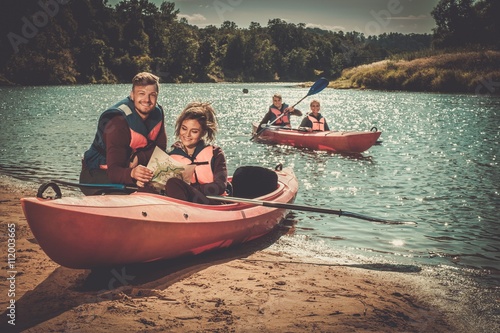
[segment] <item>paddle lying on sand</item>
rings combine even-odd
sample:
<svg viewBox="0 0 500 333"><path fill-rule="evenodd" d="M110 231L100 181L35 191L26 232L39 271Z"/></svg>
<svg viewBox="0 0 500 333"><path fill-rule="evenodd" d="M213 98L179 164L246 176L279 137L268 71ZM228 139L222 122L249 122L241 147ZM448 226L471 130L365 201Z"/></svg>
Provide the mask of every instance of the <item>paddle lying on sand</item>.
<svg viewBox="0 0 500 333"><path fill-rule="evenodd" d="M303 100L309 96L316 94L320 92L326 87L328 86L329 82L327 79L322 77L313 84L309 90L306 96L305 96L292 106L291 108L293 108L297 105ZM268 126L270 126L276 122L279 119L284 116L287 112L285 112L275 119L275 120L268 124ZM261 133L263 129L259 129L251 138L250 140L252 140Z"/></svg>
<svg viewBox="0 0 500 333"><path fill-rule="evenodd" d="M240 203L252 205L258 205L267 207L303 211L307 211L319 213L334 214L334 215L350 217L369 221L387 224L396 224L400 225L404 224L409 225L415 225L417 222L409 222L393 221L371 217L346 211L329 209L325 208L308 206L304 205L285 203L253 199L242 198L229 196L206 196L210 199L222 202ZM105 191L120 191L129 192L137 189L136 187L128 186L121 184L86 184L70 182L58 180L52 180L53 183L77 187L94 188L101 189Z"/></svg>

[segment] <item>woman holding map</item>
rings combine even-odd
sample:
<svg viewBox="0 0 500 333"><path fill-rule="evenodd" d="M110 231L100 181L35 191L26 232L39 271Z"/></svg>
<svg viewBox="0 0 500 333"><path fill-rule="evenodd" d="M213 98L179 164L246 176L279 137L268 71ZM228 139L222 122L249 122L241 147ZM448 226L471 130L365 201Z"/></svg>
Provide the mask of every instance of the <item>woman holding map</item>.
<svg viewBox="0 0 500 333"><path fill-rule="evenodd" d="M188 104L178 117L175 127L175 136L178 141L173 144L172 149L169 154L172 158L184 164L196 164L195 169L189 185L180 178L170 178L166 184L165 195L182 200L198 203L207 204L217 204L219 203L208 199L205 195L221 195L225 192L227 185L227 169L225 156L221 148L213 144L217 130L217 123L214 109L209 103L199 102L193 102Z"/></svg>

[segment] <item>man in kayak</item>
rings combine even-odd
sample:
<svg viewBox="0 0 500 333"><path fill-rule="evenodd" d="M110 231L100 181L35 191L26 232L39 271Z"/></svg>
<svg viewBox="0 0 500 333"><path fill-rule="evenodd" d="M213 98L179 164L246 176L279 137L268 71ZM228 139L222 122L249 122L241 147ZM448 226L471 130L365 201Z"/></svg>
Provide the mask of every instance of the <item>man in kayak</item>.
<svg viewBox="0 0 500 333"><path fill-rule="evenodd" d="M115 183L136 186L142 188L152 179L153 173L146 166L156 146L165 151L167 143L167 138L165 130L163 109L157 102L159 91L159 78L151 73L143 72L136 75L132 81L132 90L129 96L102 113L98 122L97 132L91 146L84 154L80 179L80 183ZM95 190L82 188L82 192L87 195L95 194Z"/></svg>
<svg viewBox="0 0 500 333"><path fill-rule="evenodd" d="M306 115L303 119L300 125L299 130L305 130L309 132L316 131L328 131L330 130L325 118L319 113L320 109L320 102L315 99L311 101L310 106L311 112Z"/></svg>
<svg viewBox="0 0 500 333"><path fill-rule="evenodd" d="M290 115L302 116L302 112L300 110L290 107L286 104L282 102L282 96L279 94L273 94L273 104L270 106L268 111L260 123L258 129L260 131L263 125L267 124L275 126L280 126L286 128L291 128Z"/></svg>

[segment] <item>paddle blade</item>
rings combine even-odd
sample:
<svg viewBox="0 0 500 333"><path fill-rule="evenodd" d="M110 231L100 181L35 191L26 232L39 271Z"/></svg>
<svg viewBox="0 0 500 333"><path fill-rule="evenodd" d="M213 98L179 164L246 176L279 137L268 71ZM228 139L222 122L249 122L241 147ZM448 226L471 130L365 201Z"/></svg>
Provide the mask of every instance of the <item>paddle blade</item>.
<svg viewBox="0 0 500 333"><path fill-rule="evenodd" d="M322 77L313 84L310 89L307 95L308 96L316 94L320 92L325 88L328 86L329 82L326 78Z"/></svg>

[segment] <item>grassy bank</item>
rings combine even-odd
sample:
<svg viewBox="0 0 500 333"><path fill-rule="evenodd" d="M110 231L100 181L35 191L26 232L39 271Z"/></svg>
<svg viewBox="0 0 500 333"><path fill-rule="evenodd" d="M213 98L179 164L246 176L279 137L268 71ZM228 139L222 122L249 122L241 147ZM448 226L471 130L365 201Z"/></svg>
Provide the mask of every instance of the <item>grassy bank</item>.
<svg viewBox="0 0 500 333"><path fill-rule="evenodd" d="M500 51L481 51L479 52L466 52L448 53L410 60L385 60L344 70L340 78L330 83L330 87L344 89L356 88L361 89L394 90L440 92L486 94L493 94L500 95Z"/></svg>

